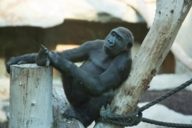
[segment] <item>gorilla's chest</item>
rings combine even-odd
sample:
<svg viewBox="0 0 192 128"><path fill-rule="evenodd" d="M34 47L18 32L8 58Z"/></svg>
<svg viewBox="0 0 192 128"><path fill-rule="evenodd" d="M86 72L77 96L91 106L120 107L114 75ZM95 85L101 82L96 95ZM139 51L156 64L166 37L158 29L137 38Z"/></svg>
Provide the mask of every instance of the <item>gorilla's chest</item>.
<svg viewBox="0 0 192 128"><path fill-rule="evenodd" d="M106 71L110 64L111 64L112 60L113 59L108 58L105 54L98 50L99 51L95 51L90 54L88 60L83 63L80 68L92 74L93 75L99 75L105 71Z"/></svg>
<svg viewBox="0 0 192 128"><path fill-rule="evenodd" d="M108 68L112 61L113 60L106 55L106 54L101 51L99 51L92 53L89 57L89 63L90 63L94 64L92 65L104 71Z"/></svg>

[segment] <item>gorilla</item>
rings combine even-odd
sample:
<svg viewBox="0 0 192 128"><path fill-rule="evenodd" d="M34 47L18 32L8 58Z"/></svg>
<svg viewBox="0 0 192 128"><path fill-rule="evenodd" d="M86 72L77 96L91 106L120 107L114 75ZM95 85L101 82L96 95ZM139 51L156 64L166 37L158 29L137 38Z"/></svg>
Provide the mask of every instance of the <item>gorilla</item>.
<svg viewBox="0 0 192 128"><path fill-rule="evenodd" d="M121 86L122 83L128 78L131 68L132 61L131 56L131 50L134 40L134 38L130 30L124 27L118 27L111 30L104 40L100 40L88 41L84 43L79 47L61 52L56 52L50 51L46 48L41 48L40 53L32 53L10 58L6 65L7 71L10 72L10 65L14 64L35 63L41 66L51 65L55 68L61 73L64 91L69 102L71 106L64 114L65 116L75 118L82 122L85 127L89 125L94 121L98 120L100 116L99 114L102 106L105 106L110 103L114 95L114 90ZM76 66L73 62L83 62L81 66Z"/></svg>

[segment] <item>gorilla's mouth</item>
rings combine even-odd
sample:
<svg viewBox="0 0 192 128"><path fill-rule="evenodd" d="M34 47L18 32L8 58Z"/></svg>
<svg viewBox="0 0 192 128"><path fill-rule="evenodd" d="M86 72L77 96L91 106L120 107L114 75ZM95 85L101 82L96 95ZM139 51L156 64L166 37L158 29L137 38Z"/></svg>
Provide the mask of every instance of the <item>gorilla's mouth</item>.
<svg viewBox="0 0 192 128"><path fill-rule="evenodd" d="M105 53L110 56L113 56L113 53L111 49L106 46L104 46Z"/></svg>
<svg viewBox="0 0 192 128"><path fill-rule="evenodd" d="M110 50L107 46L104 46L104 50L107 54L111 51Z"/></svg>

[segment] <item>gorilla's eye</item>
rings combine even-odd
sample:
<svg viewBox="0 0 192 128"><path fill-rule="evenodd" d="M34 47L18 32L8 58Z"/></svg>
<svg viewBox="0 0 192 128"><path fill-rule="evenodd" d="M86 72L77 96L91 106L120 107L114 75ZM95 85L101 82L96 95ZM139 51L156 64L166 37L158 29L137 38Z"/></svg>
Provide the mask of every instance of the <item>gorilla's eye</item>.
<svg viewBox="0 0 192 128"><path fill-rule="evenodd" d="M114 31L112 32L111 33L112 36L116 36L116 34Z"/></svg>
<svg viewBox="0 0 192 128"><path fill-rule="evenodd" d="M112 36L116 38L116 39L121 41L123 39L117 32L113 31L111 33Z"/></svg>
<svg viewBox="0 0 192 128"><path fill-rule="evenodd" d="M118 35L115 37L119 40L122 40L122 37Z"/></svg>

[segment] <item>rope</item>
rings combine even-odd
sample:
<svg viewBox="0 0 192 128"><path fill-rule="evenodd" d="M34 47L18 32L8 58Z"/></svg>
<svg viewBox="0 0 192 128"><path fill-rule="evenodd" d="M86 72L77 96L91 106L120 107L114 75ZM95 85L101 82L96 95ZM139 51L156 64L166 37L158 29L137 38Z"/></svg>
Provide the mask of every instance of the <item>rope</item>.
<svg viewBox="0 0 192 128"><path fill-rule="evenodd" d="M176 123L166 122L154 120L146 118L142 118L142 120L140 121L147 123L148 123L156 125L169 127L180 128L192 128L192 124L186 124Z"/></svg>
<svg viewBox="0 0 192 128"><path fill-rule="evenodd" d="M191 79L187 81L174 89L170 91L164 95L156 99L145 105L140 108L139 107L139 111L141 111L141 112L145 110L158 103L162 101L163 100L164 100L169 97L178 92L182 90L188 86L192 83L192 79Z"/></svg>
<svg viewBox="0 0 192 128"><path fill-rule="evenodd" d="M110 111L103 109L102 108L100 114L102 118L101 117L100 121L105 122L111 123L119 126L132 126L136 125L140 123L142 118L142 113L137 111L132 113L128 113L127 115L122 115L114 114Z"/></svg>
<svg viewBox="0 0 192 128"><path fill-rule="evenodd" d="M192 84L192 79L191 79L187 81L174 89L170 91L164 95L141 107L142 108L138 108L135 112L129 113L127 114L129 115L124 116L116 114L114 114L110 111L108 110L110 109L106 110L105 111L102 107L101 111L100 116L101 114L101 121L107 122L110 123L121 126L133 126L138 124L142 121L143 122L149 123L157 125L169 127L182 128L192 128L192 124L187 124L173 123L160 121L144 118L142 116L142 112L147 109L162 101L185 88L191 84Z"/></svg>

